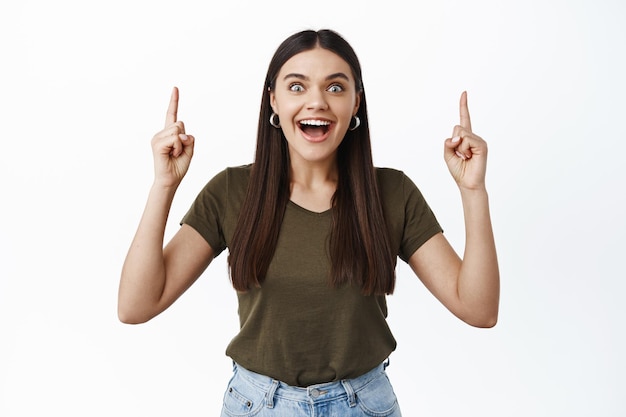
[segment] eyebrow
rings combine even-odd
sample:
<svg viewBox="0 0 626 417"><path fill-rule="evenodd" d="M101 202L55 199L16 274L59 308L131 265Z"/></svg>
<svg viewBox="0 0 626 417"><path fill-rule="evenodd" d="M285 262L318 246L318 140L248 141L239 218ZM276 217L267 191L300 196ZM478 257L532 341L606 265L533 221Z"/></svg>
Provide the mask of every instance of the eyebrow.
<svg viewBox="0 0 626 417"><path fill-rule="evenodd" d="M341 72L337 72L339 73L335 73L328 75L325 79L325 81L327 81L338 78L344 79L345 81L349 81L349 77L345 74ZM286 75L285 75L283 79L284 80L288 79L289 78L296 78L306 81L310 80L308 79L310 78L302 74L296 73L290 73Z"/></svg>

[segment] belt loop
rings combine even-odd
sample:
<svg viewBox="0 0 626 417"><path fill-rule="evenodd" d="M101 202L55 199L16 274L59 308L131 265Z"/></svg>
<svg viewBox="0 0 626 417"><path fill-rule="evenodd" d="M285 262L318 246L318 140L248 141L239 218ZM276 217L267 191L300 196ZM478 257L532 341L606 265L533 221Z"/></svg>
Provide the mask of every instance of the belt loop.
<svg viewBox="0 0 626 417"><path fill-rule="evenodd" d="M351 408L356 406L356 396L354 391L349 381L347 380L341 380L341 384L342 384L347 394L348 398L349 407L351 407Z"/></svg>
<svg viewBox="0 0 626 417"><path fill-rule="evenodd" d="M274 399L275 393L278 387L279 383L277 380L273 379L270 387L266 394L267 398L266 399L266 404L267 408L271 408L270 409L274 407Z"/></svg>
<svg viewBox="0 0 626 417"><path fill-rule="evenodd" d="M383 369L385 372L386 368L390 365L390 358L388 358L384 361L383 365Z"/></svg>

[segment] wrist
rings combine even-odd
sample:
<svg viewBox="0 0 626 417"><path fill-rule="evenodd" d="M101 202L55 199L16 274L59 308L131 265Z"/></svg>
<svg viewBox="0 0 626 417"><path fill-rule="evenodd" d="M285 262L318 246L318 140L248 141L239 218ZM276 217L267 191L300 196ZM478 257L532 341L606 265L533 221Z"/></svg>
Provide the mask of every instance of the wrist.
<svg viewBox="0 0 626 417"><path fill-rule="evenodd" d="M163 181L155 179L152 184L150 191L151 194L156 194L171 197L173 197L180 183L173 183L169 181Z"/></svg>
<svg viewBox="0 0 626 417"><path fill-rule="evenodd" d="M459 185L459 190L462 197L469 197L471 198L481 196L479 197L487 196L487 190L484 183L478 186L463 186Z"/></svg>

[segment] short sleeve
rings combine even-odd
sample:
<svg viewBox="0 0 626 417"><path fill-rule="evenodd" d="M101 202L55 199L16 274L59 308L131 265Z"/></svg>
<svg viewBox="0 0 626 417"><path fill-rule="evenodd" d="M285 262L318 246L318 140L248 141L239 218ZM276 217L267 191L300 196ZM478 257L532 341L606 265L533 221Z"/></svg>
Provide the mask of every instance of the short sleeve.
<svg viewBox="0 0 626 417"><path fill-rule="evenodd" d="M215 252L215 256L219 255L226 247L226 241L223 227L228 196L228 174L226 169L211 179L200 192L183 218L180 224L186 224L192 227L201 234Z"/></svg>
<svg viewBox="0 0 626 417"><path fill-rule="evenodd" d="M434 235L443 231L434 214L420 191L410 178L402 173L402 186L404 201L404 227L402 239L400 247L399 256L403 261L407 262L414 252Z"/></svg>

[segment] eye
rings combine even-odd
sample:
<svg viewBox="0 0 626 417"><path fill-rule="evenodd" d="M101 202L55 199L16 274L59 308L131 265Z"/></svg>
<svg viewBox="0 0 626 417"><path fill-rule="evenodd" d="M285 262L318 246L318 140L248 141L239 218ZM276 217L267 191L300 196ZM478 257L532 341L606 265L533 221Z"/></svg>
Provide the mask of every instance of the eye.
<svg viewBox="0 0 626 417"><path fill-rule="evenodd" d="M329 86L327 90L332 93L339 93L344 91L344 88L339 84L331 84L333 85Z"/></svg>
<svg viewBox="0 0 626 417"><path fill-rule="evenodd" d="M297 83L293 83L289 85L289 90L293 92L302 92L304 91L304 87L301 84Z"/></svg>

